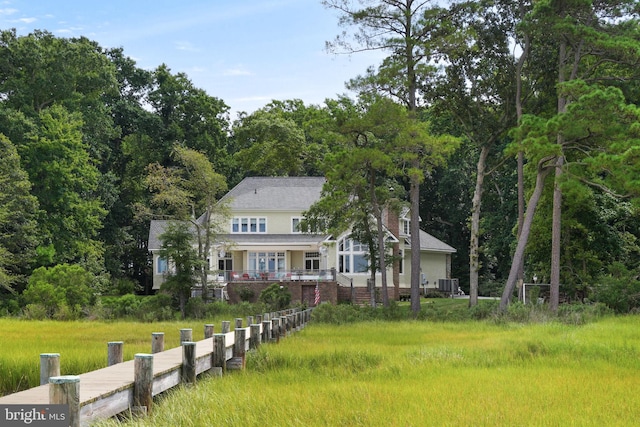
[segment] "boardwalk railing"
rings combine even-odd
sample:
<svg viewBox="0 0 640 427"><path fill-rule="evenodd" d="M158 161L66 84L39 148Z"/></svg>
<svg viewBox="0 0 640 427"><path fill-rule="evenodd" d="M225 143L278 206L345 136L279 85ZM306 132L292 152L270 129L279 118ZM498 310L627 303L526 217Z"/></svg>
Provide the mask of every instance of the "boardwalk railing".
<svg viewBox="0 0 640 427"><path fill-rule="evenodd" d="M228 369L243 369L246 365L246 352L266 342L276 342L294 332L301 330L311 318L311 310L291 310L247 317L247 327L242 327L243 319L235 319L235 326L232 332L229 321L222 322L221 333L214 333L213 325L205 325L205 339L197 342L191 341L191 329L181 329L181 346L164 351L164 333L152 333L152 354L136 354L133 360L122 362L122 342L108 342L108 367L75 376L60 376L59 353L45 353L41 354L41 386L0 397L0 405L48 405L61 404L68 405L70 426L85 426L97 419L112 417L123 412L140 413L151 413L153 405L153 397L180 384L195 382L198 375L205 374L220 376Z"/></svg>

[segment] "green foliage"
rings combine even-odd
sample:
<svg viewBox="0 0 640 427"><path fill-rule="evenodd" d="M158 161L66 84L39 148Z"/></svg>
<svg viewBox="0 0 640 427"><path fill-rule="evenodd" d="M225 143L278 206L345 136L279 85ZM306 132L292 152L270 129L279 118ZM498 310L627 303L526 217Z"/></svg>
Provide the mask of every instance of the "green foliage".
<svg viewBox="0 0 640 427"><path fill-rule="evenodd" d="M255 291L251 288L247 286L243 286L239 291L238 294L240 298L241 301L246 302L250 302L255 296Z"/></svg>
<svg viewBox="0 0 640 427"><path fill-rule="evenodd" d="M91 286L95 277L79 265L61 264L51 268L41 267L35 270L30 277L27 287L23 294L23 298L27 306L27 310L32 312L44 310L45 316L53 319L57 314L65 318L79 316L82 310L92 304L95 300L94 291Z"/></svg>
<svg viewBox="0 0 640 427"><path fill-rule="evenodd" d="M0 288L11 289L18 284L21 291L26 281L25 277L35 254L35 249L39 240L36 220L38 212L38 201L30 192L31 188L27 173L22 169L20 158L14 145L0 133Z"/></svg>
<svg viewBox="0 0 640 427"><path fill-rule="evenodd" d="M266 305L269 311L276 311L285 309L289 307L291 302L291 294L287 288L277 283L273 283L262 291L259 297L259 301Z"/></svg>
<svg viewBox="0 0 640 427"><path fill-rule="evenodd" d="M614 263L610 268L608 274L604 274L598 279L598 283L593 288L593 299L598 302L602 303L617 313L627 313L640 311L640 281L637 277L637 273L626 269L621 263Z"/></svg>
<svg viewBox="0 0 640 427"><path fill-rule="evenodd" d="M162 244L162 248L159 255L169 261L172 267L165 280L161 286L161 290L174 296L179 302L179 306L183 317L186 316L186 304L190 295L191 289L196 283L195 273L194 272L199 262L198 254L193 247L194 236L190 227L189 223L184 222L172 221L168 225L164 232L160 237Z"/></svg>

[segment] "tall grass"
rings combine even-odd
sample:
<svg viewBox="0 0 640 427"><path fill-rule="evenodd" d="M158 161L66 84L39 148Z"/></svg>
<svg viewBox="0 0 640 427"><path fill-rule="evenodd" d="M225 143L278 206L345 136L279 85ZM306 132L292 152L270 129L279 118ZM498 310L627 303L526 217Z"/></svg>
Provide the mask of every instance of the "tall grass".
<svg viewBox="0 0 640 427"><path fill-rule="evenodd" d="M560 323L528 324L481 322L363 322L340 326L315 324L275 345L265 345L249 355L246 371L230 374L220 379L203 379L194 386L170 393L155 405L151 416L128 421L130 426L262 426L266 425L307 426L414 426L577 425L584 426L635 425L640 417L640 396L634 391L640 388L640 317L607 318L587 325L572 325ZM113 426L119 424L112 420L100 425Z"/></svg>
<svg viewBox="0 0 640 427"><path fill-rule="evenodd" d="M61 375L75 375L107 366L108 341L124 341L123 356L125 360L132 360L136 353L151 353L151 337L153 332L164 332L165 348L171 348L180 345L180 328L193 328L193 340L202 340L204 335L204 321L142 323L134 322L46 321L26 321L0 317L0 395L14 392L39 385L40 361L40 353L60 353ZM219 331L220 323L215 328Z"/></svg>

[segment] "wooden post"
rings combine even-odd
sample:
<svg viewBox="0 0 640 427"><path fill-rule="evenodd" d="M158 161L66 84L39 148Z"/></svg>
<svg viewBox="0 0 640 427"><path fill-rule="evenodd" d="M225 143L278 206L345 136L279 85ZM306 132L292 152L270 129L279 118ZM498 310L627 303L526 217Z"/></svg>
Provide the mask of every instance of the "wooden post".
<svg viewBox="0 0 640 427"><path fill-rule="evenodd" d="M260 331L261 325L259 324L251 324L250 327L250 333L249 348L252 349L256 349L259 347L261 339L260 338Z"/></svg>
<svg viewBox="0 0 640 427"><path fill-rule="evenodd" d="M214 343L213 356L212 354L213 359L212 366L220 369L224 372L226 369L226 333L214 334Z"/></svg>
<svg viewBox="0 0 640 427"><path fill-rule="evenodd" d="M263 316L260 314L261 315L256 315L256 318L255 323L257 324L261 324L263 320Z"/></svg>
<svg viewBox="0 0 640 427"><path fill-rule="evenodd" d="M271 321L272 323L272 331L271 329L272 338L271 336L272 341L279 342L280 332L280 319L276 317L273 317Z"/></svg>
<svg viewBox="0 0 640 427"><path fill-rule="evenodd" d="M246 328L236 328L235 333L233 351L233 357L227 363L227 369L244 369L246 365Z"/></svg>
<svg viewBox="0 0 640 427"><path fill-rule="evenodd" d="M112 342L108 342L108 367L123 362L123 341L114 341Z"/></svg>
<svg viewBox="0 0 640 427"><path fill-rule="evenodd" d="M253 324L254 322L254 316L248 316L247 319L247 325L249 326Z"/></svg>
<svg viewBox="0 0 640 427"><path fill-rule="evenodd" d="M214 333L214 325L212 324L205 324L204 327L204 338L207 339L212 337Z"/></svg>
<svg viewBox="0 0 640 427"><path fill-rule="evenodd" d="M133 400L134 408L131 408L136 412L146 412L147 414L151 413L152 405L153 401L152 397L153 375L153 354L136 354L134 357L134 389Z"/></svg>
<svg viewBox="0 0 640 427"><path fill-rule="evenodd" d="M61 404L68 405L69 409L69 427L80 427L80 378L77 376L57 376L49 378L49 404Z"/></svg>
<svg viewBox="0 0 640 427"><path fill-rule="evenodd" d="M192 329L190 328L185 328L180 330L180 340L181 344L185 342L191 342L192 340Z"/></svg>
<svg viewBox="0 0 640 427"><path fill-rule="evenodd" d="M182 382L188 384L194 384L196 380L196 342L183 342L182 345L183 352L182 373Z"/></svg>
<svg viewBox="0 0 640 427"><path fill-rule="evenodd" d="M235 321L235 325L234 329L237 329L242 328L242 318L236 318Z"/></svg>
<svg viewBox="0 0 640 427"><path fill-rule="evenodd" d="M221 333L226 333L230 332L230 321L222 321L222 326Z"/></svg>
<svg viewBox="0 0 640 427"><path fill-rule="evenodd" d="M262 342L267 342L271 341L271 321L267 320L263 320L262 325Z"/></svg>
<svg viewBox="0 0 640 427"><path fill-rule="evenodd" d="M156 332L152 333L152 352L153 354L163 352L164 350L164 333L162 332Z"/></svg>
<svg viewBox="0 0 640 427"><path fill-rule="evenodd" d="M48 384L51 377L56 377L60 376L60 353L44 353L40 355L40 385Z"/></svg>

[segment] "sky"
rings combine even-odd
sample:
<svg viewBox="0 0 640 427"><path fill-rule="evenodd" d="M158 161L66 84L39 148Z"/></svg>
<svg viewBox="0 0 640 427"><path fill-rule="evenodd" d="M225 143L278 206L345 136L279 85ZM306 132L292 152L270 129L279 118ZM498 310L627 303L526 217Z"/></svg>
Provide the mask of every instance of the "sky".
<svg viewBox="0 0 640 427"><path fill-rule="evenodd" d="M324 8L318 0L100 0L0 0L0 30L16 28L18 35L26 35L35 30L47 30L56 36L68 38L83 36L97 42L104 48L123 48L125 55L135 60L138 67L151 70L164 63L175 73L184 72L195 86L222 100L230 107L233 119L239 111L252 112L273 100L300 99L307 104L322 104L325 99L347 93L344 82L365 72L368 66L377 64L381 59L377 53L360 53L352 55L336 55L325 50L325 44L341 32L336 11Z"/></svg>

